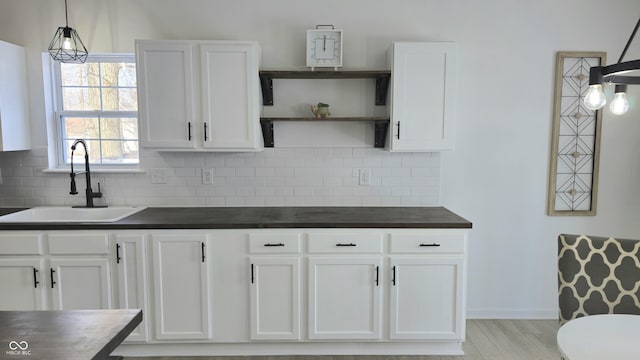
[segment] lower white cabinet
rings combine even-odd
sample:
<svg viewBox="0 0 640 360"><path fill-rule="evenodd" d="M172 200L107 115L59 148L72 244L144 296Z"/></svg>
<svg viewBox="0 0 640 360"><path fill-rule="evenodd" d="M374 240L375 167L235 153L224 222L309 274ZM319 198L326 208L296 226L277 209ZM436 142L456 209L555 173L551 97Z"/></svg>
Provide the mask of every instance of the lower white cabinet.
<svg viewBox="0 0 640 360"><path fill-rule="evenodd" d="M41 310L45 309L45 288L46 284L42 281L42 269L44 269L44 260L40 257L19 257L15 258L6 258L0 259L0 286L3 290L0 293L0 310L14 311L33 310Z"/></svg>
<svg viewBox="0 0 640 360"><path fill-rule="evenodd" d="M211 338L211 298L210 291L211 285L209 279L211 270L209 265L210 261L207 251L209 239L206 233L199 234L187 233L153 233L151 237L153 256L153 277L155 317L155 338L161 340L180 340L207 339Z"/></svg>
<svg viewBox="0 0 640 360"><path fill-rule="evenodd" d="M250 326L251 332L251 340L300 340L300 257L273 257L259 256L250 258L251 266L251 286L250 290L251 322Z"/></svg>
<svg viewBox="0 0 640 360"><path fill-rule="evenodd" d="M262 229L63 231L0 231L0 310L21 310L139 308L143 310L143 321L116 351L118 355L132 356L295 355L385 354L390 355L461 354L465 333L467 230L463 229Z"/></svg>
<svg viewBox="0 0 640 360"><path fill-rule="evenodd" d="M463 326L461 322L462 316L463 257L400 258L392 257L390 263L392 274L389 313L391 339L445 339L450 340L461 339Z"/></svg>
<svg viewBox="0 0 640 360"><path fill-rule="evenodd" d="M64 258L51 258L49 273L51 283L53 306L53 310L112 309L111 296L111 285L109 269L109 263L107 259L86 259Z"/></svg>
<svg viewBox="0 0 640 360"><path fill-rule="evenodd" d="M131 333L125 340L128 342L143 342L149 340L148 331L148 315L147 270L146 237L144 234L128 234L124 233L115 235L115 249L116 253L114 266L116 270L118 297L118 301L117 308L132 309L143 309L143 317L142 321Z"/></svg>
<svg viewBox="0 0 640 360"><path fill-rule="evenodd" d="M0 232L0 288L13 290L0 293L0 310L38 310L107 309L112 308L112 283L110 265L110 250L108 246L109 233L77 231L73 232L54 231L50 232Z"/></svg>
<svg viewBox="0 0 640 360"><path fill-rule="evenodd" d="M309 294L308 335L310 339L381 339L381 313L380 300L381 292L380 275L381 257L341 257L337 255L333 257L309 257L308 284Z"/></svg>

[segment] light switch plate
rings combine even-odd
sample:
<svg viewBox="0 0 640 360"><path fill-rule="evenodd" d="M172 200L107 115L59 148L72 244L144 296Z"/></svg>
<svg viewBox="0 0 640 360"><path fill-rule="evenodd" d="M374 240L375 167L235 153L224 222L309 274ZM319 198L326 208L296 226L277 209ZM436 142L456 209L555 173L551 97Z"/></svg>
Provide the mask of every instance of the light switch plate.
<svg viewBox="0 0 640 360"><path fill-rule="evenodd" d="M206 185L212 185L213 183L213 169L202 169L202 183Z"/></svg>
<svg viewBox="0 0 640 360"><path fill-rule="evenodd" d="M370 185L371 169L365 168L367 169L360 169L359 172L359 185L363 186L367 186Z"/></svg>

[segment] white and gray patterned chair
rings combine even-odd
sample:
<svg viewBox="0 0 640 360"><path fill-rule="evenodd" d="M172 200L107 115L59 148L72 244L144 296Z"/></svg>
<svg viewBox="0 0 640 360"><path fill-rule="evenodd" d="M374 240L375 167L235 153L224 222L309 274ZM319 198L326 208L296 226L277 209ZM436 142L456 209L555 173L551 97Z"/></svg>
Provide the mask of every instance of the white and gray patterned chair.
<svg viewBox="0 0 640 360"><path fill-rule="evenodd" d="M595 236L561 234L558 238L558 272L559 314L561 324L578 317L599 314L640 314L640 240L619 239Z"/></svg>

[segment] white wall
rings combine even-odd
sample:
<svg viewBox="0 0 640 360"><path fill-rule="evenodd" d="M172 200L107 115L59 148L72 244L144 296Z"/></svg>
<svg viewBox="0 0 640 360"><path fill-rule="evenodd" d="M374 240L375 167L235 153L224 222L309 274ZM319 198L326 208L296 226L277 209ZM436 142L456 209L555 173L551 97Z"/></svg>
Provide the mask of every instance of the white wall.
<svg viewBox="0 0 640 360"><path fill-rule="evenodd" d="M296 170L304 161L314 162L314 169L323 169L322 157L355 156L359 162L336 166L341 171L366 166L379 169L379 174L401 174L397 191L407 195L406 182L416 181L424 195L420 205L444 205L475 223L470 242L468 312L473 317L554 317L556 309L556 236L563 231L640 238L640 140L639 103L625 116L615 118L605 112L602 138L598 216L588 217L549 217L545 215L551 123L555 51L608 51L609 63L616 60L640 12L638 0L550 0L528 1L498 0L403 0L399 1L363 0L314 2L301 0L248 1L180 0L70 0L70 21L93 52L132 52L135 38L196 39L252 39L262 43L264 68L295 68L304 66L305 29L324 23L335 24L345 32L345 67L378 69L385 66L385 51L393 40L452 40L459 41L457 131L456 150L439 155L423 154L393 155L372 149L350 148L332 149L277 149L256 156L265 156L263 171L278 171L269 160L276 157L293 158L302 150L300 165L291 165L292 177L309 175L308 171ZM44 102L41 89L40 53L46 48L55 29L65 20L61 0L0 0L0 38L27 47L34 144L44 144ZM70 200L50 194L67 186L63 176L36 172L46 152L39 148L30 154L0 154L5 190L9 181L14 202L32 194L32 199ZM191 197L201 191L190 173L209 161L222 173L238 161L216 160L221 156L144 154L154 166L160 166L191 179L177 179L180 186L171 185L178 198L186 190ZM105 178L121 188L144 187L146 196L162 196L166 187L149 187L147 174ZM292 203L329 204L341 196L319 193ZM427 181L440 180L440 189L423 191ZM640 56L640 43L632 44L628 59ZM353 184L353 172L347 181L352 194L362 188ZM397 170L418 160L417 170ZM367 195L346 203L365 204ZM127 201L131 192L123 191L118 201ZM245 191L259 191L255 184L247 184ZM377 192L368 201L382 203ZM381 176L379 191L385 192ZM403 204L400 198L387 200ZM640 91L631 89L639 100Z"/></svg>

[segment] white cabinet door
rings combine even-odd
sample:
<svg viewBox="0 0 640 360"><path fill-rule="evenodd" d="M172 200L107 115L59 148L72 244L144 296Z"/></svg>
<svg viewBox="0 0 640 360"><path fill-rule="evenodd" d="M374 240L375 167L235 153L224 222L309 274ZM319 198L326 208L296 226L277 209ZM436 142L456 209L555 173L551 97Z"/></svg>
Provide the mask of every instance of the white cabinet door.
<svg viewBox="0 0 640 360"><path fill-rule="evenodd" d="M392 257L390 262L392 274L390 305L390 339L423 339L462 340L464 328L463 320L463 256L438 256L419 258L400 258Z"/></svg>
<svg viewBox="0 0 640 360"><path fill-rule="evenodd" d="M109 264L108 258L52 258L50 262L49 277L53 300L53 310L62 310L103 309L108 309L112 308L112 298Z"/></svg>
<svg viewBox="0 0 640 360"><path fill-rule="evenodd" d="M136 327L126 339L125 341L148 341L147 302L146 259L145 246L145 235L134 235L116 234L115 239L116 254L115 261L115 265L117 276L118 298L118 308L125 309L142 309L144 315L141 324Z"/></svg>
<svg viewBox="0 0 640 360"><path fill-rule="evenodd" d="M26 65L25 48L4 41L0 41L0 151L7 151L26 150L31 148L29 115L27 87Z"/></svg>
<svg viewBox="0 0 640 360"><path fill-rule="evenodd" d="M200 45L202 93L203 141L203 147L221 150L229 150L256 149L262 146L259 123L260 109L259 77L260 49L257 43L246 43L221 42Z"/></svg>
<svg viewBox="0 0 640 360"><path fill-rule="evenodd" d="M436 151L453 149L454 143L456 79L457 44L453 42L397 42L392 45L391 55L392 67L391 102L391 112L390 151Z"/></svg>
<svg viewBox="0 0 640 360"><path fill-rule="evenodd" d="M194 102L193 63L192 46L189 42L171 41L136 41L140 138L142 146L153 148L184 149L195 148L195 138L196 124L194 120Z"/></svg>
<svg viewBox="0 0 640 360"><path fill-rule="evenodd" d="M382 276L380 266L381 262L380 257L336 257L310 257L308 274L309 300L308 334L310 339L377 339L381 337L380 328L381 314L380 299L382 283Z"/></svg>
<svg viewBox="0 0 640 360"><path fill-rule="evenodd" d="M155 335L157 339L209 339L211 336L209 266L210 261L207 252L208 235L203 234L176 233L178 234L152 234L155 319Z"/></svg>
<svg viewBox="0 0 640 360"><path fill-rule="evenodd" d="M47 286L43 272L43 260L40 258L18 258L14 259L0 259L0 301L0 310L4 311L43 310L45 309L44 293Z"/></svg>
<svg viewBox="0 0 640 360"><path fill-rule="evenodd" d="M250 291L251 301L251 340L298 340L300 336L300 310L299 305L300 299L299 266L300 259L296 257L250 257L251 267L251 287Z"/></svg>

